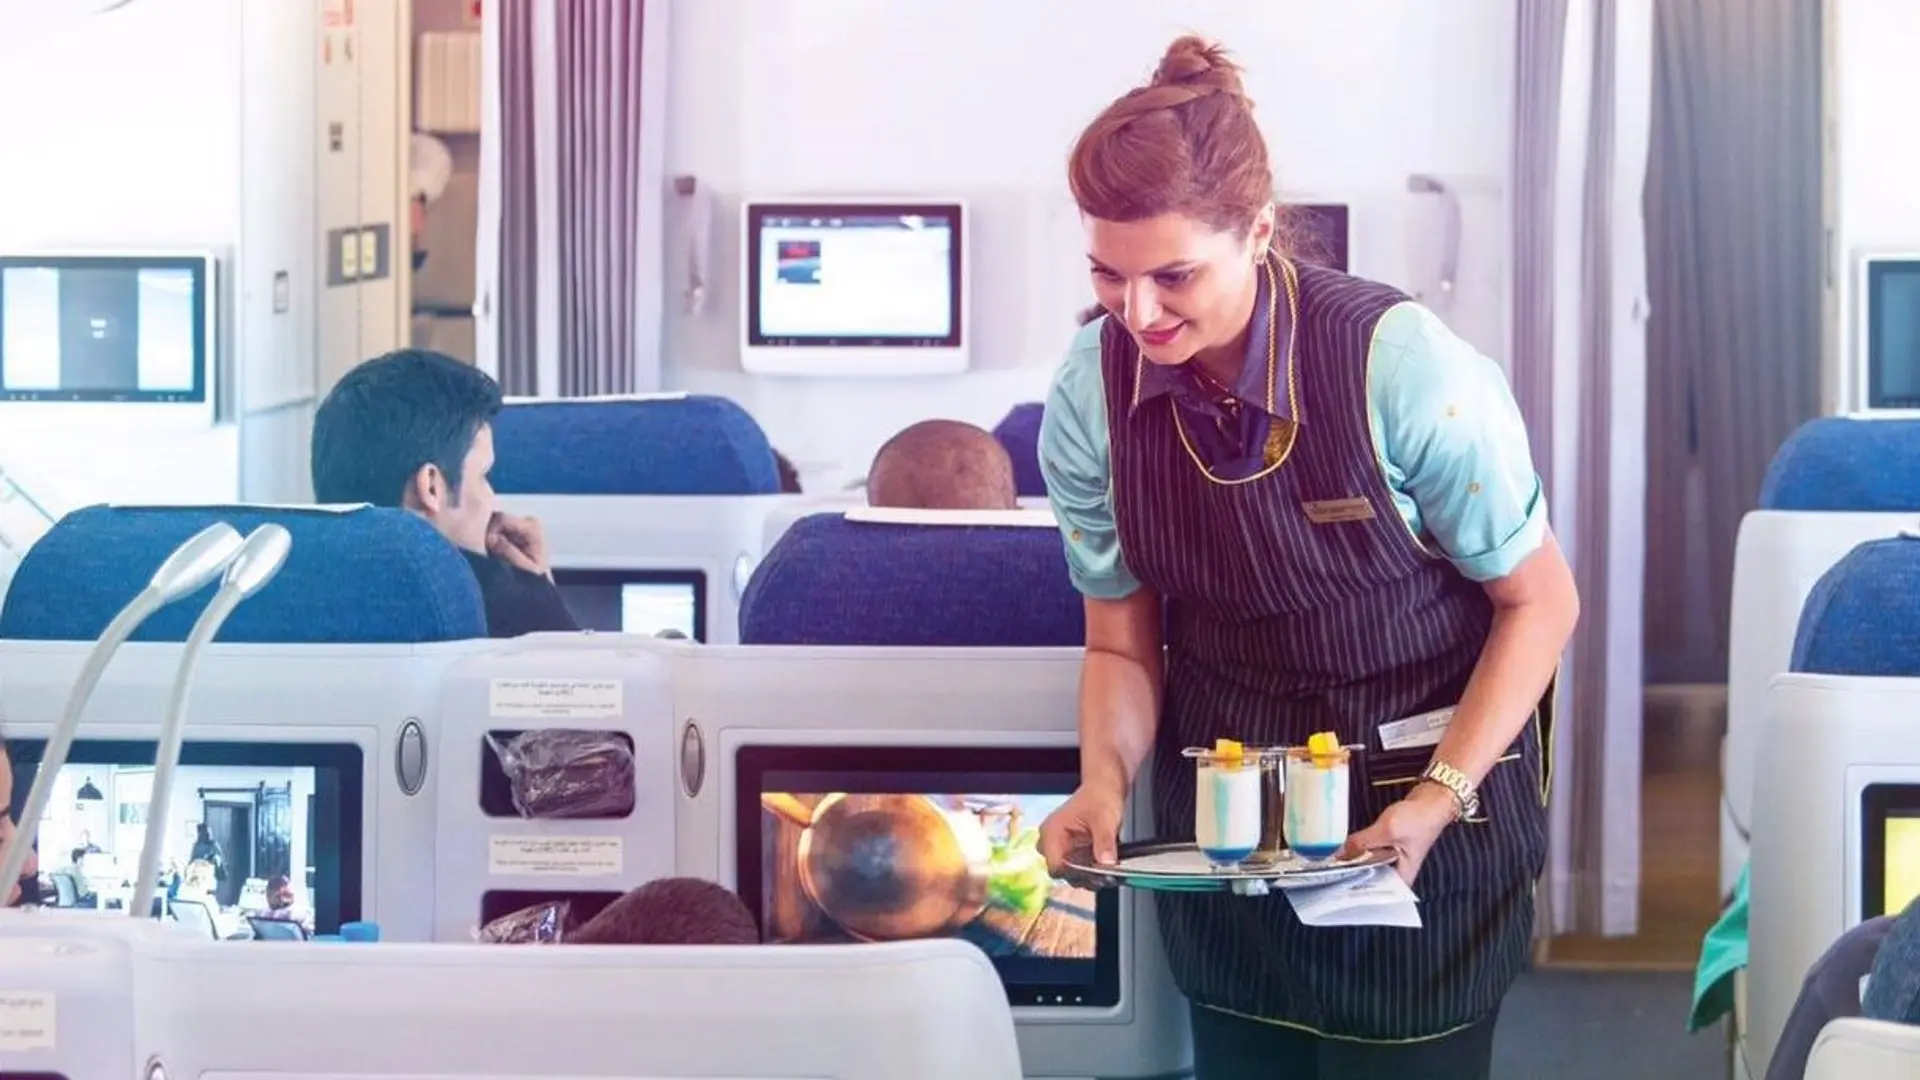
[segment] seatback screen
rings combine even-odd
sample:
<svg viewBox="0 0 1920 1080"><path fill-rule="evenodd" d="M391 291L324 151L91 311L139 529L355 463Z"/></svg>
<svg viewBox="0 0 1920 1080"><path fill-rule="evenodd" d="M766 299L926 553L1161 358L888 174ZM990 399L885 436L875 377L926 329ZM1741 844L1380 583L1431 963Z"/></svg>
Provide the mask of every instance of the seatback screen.
<svg viewBox="0 0 1920 1080"><path fill-rule="evenodd" d="M1119 898L1112 889L1098 893L1052 878L1038 850L1038 826L1078 785L1078 753L1072 748L933 748L764 745L744 747L736 755L737 891L760 920L764 940L777 944L825 944L953 936L974 943L992 960L1015 1006L1109 1007L1118 1003Z"/></svg>
<svg viewBox="0 0 1920 1080"><path fill-rule="evenodd" d="M337 932L341 923L361 918L362 752L356 745L187 741L166 808L151 805L156 745L151 742L78 740L56 779L51 809L38 831L39 902L46 906L124 910L134 891L150 815L166 814L161 883L152 914L187 922L221 940L273 936L282 926L257 933L257 922L290 922L303 936ZM14 816L20 815L39 770L45 743L36 740L9 740L14 772Z"/></svg>
<svg viewBox="0 0 1920 1080"><path fill-rule="evenodd" d="M190 403L206 401L210 341L209 262L201 258L7 258L0 258L0 401L29 401Z"/></svg>
<svg viewBox="0 0 1920 1080"><path fill-rule="evenodd" d="M960 345L963 275L961 210L956 204L935 205L754 206L749 211L747 338L753 346L837 347L952 347Z"/></svg>

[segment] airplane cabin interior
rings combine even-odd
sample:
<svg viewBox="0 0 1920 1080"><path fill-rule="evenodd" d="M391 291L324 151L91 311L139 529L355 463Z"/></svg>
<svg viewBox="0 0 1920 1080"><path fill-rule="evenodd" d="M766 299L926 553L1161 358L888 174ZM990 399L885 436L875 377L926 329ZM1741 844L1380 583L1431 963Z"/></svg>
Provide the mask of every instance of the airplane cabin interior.
<svg viewBox="0 0 1920 1080"><path fill-rule="evenodd" d="M0 0L0 882L0 1080L516 1080L1249 1080L1271 1078L1879 1080L1920 1075L1920 205L1911 185L1920 8L1863 0L1399 0L1395 4L786 0Z"/></svg>

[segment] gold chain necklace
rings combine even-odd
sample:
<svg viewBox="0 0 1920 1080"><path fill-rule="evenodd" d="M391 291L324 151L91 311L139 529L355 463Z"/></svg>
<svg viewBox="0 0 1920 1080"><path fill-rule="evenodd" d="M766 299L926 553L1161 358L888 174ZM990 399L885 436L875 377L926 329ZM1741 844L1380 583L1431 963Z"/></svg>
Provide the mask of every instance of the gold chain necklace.
<svg viewBox="0 0 1920 1080"><path fill-rule="evenodd" d="M1227 405L1231 408L1238 405L1237 396L1234 390L1198 365L1198 361L1194 360L1192 372L1203 382L1206 387L1224 398Z"/></svg>
<svg viewBox="0 0 1920 1080"><path fill-rule="evenodd" d="M1273 255L1264 263L1269 289L1267 348L1268 394L1271 401L1277 377L1277 321L1279 286L1274 270L1274 262L1280 262L1288 300L1290 319L1286 358L1289 419L1272 418L1263 450L1264 468L1244 478L1228 479L1217 476L1197 454L1185 428L1177 403L1169 403L1180 442L1191 461L1210 482L1226 486L1236 486L1265 478L1281 467L1288 458L1296 440L1299 416L1295 357L1298 320L1297 278L1292 264Z"/></svg>

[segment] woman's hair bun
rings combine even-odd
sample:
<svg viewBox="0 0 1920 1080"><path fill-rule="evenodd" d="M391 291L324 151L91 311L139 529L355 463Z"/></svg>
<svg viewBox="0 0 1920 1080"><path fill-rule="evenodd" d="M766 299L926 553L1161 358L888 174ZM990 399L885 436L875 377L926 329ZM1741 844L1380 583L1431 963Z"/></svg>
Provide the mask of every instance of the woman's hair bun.
<svg viewBox="0 0 1920 1080"><path fill-rule="evenodd" d="M1196 35L1188 34L1177 39L1169 45L1148 85L1155 87L1181 87L1201 93L1213 91L1245 96L1240 67L1229 59L1223 48Z"/></svg>

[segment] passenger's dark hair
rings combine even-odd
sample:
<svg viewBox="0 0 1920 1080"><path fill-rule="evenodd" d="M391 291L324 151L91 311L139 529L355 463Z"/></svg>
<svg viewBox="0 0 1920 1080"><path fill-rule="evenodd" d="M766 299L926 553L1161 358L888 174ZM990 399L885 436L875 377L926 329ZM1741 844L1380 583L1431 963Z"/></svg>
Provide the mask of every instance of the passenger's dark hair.
<svg viewBox="0 0 1920 1080"><path fill-rule="evenodd" d="M315 414L311 448L311 473L317 503L368 503L379 506L398 506L420 467L433 463L445 477L451 497L457 499L464 463L481 426L490 422L502 407L501 391L495 380L477 368L436 352L408 349L370 359L348 372L327 395Z"/></svg>
<svg viewBox="0 0 1920 1080"><path fill-rule="evenodd" d="M773 451L780 489L783 494L797 494L802 492L797 470L789 459L779 451Z"/></svg>

